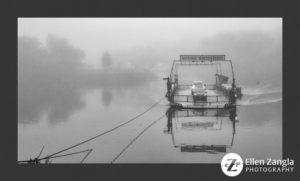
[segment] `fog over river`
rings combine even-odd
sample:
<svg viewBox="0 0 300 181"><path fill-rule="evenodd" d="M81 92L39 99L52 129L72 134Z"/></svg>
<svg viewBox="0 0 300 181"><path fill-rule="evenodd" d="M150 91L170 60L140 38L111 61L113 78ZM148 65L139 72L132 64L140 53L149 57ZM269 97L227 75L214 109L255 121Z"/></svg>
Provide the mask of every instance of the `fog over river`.
<svg viewBox="0 0 300 181"><path fill-rule="evenodd" d="M51 159L51 163L79 163L84 159L84 163L128 163L218 163L226 153L235 152L243 158L268 159L282 159L282 18L109 18L18 18L18 161L37 157L44 146L41 158L82 142L105 132L134 118L160 101L156 106L131 122L109 133L66 151L60 154L66 154L93 149L86 158L87 152ZM163 78L168 77L172 67L173 60L178 60L180 55L203 55L226 55L226 60L232 60L237 86L242 88L243 97L237 103L237 121L232 121L230 111L205 110L170 110L169 101L164 97L167 91L166 82ZM214 81L215 68L186 67L179 69L179 81L190 84L195 80ZM226 152L194 152L200 145L226 145ZM223 64L222 73L232 79L230 66Z"/></svg>

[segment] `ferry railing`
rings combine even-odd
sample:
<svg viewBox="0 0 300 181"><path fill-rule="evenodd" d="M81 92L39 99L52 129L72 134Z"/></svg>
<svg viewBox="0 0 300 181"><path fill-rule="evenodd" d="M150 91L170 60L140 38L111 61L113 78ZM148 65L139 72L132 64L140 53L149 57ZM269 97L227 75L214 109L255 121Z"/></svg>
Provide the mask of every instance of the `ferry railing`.
<svg viewBox="0 0 300 181"><path fill-rule="evenodd" d="M219 85L215 85L215 90L222 94L227 98L229 99L230 94L229 93L231 89L228 89L224 87Z"/></svg>
<svg viewBox="0 0 300 181"><path fill-rule="evenodd" d="M210 95L206 96L207 100L205 101L196 100L196 101L194 100L194 96L190 95L174 95L174 101L177 102L193 102L197 103L195 102L207 103L222 103L226 102L226 103L230 101L226 98L226 96L219 95L213 96L215 95ZM220 98L221 98L225 99L224 98L224 97L228 100L220 100Z"/></svg>
<svg viewBox="0 0 300 181"><path fill-rule="evenodd" d="M229 112L223 109L216 110L214 109L201 109L197 111L194 109L184 109L182 110L177 110L176 112L176 116L174 113L173 117L181 118L182 117L215 117L229 117Z"/></svg>
<svg viewBox="0 0 300 181"><path fill-rule="evenodd" d="M190 85L178 85L178 90L182 90L191 89L192 86ZM211 90L216 90L215 84L208 84L210 85L205 85L206 89Z"/></svg>

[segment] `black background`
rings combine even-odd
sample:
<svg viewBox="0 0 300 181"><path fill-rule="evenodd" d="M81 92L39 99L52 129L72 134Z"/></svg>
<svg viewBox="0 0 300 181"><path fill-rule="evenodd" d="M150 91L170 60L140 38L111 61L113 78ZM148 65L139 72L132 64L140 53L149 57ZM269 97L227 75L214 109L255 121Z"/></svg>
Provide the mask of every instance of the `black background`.
<svg viewBox="0 0 300 181"><path fill-rule="evenodd" d="M1 76L4 82L2 88L5 92L2 95L2 121L8 124L2 124L2 142L2 157L5 161L1 173L1 180L99 180L186 180L190 181L194 180L239 179L248 180L259 179L295 179L299 176L297 155L299 140L299 123L300 119L296 115L299 108L299 94L297 90L299 71L297 66L299 61L299 30L297 26L299 22L295 1L291 2L283 1L201 1L196 1L167 2L141 1L111 1L107 2L101 1L89 2L83 1L79 3L74 1L64 2L41 1L31 2L26 1L14 2L11 1L1 2L1 14L3 19L1 28L2 36L4 41L1 53L3 58L1 68ZM244 168L242 173L235 177L228 177L223 173L219 164L98 164L47 164L37 165L17 164L17 152L18 146L17 135L17 44L18 17L140 17L156 17L161 18L170 17L187 17L191 18L208 17L258 17L283 17L283 159L289 158L295 160L294 173L246 173Z"/></svg>

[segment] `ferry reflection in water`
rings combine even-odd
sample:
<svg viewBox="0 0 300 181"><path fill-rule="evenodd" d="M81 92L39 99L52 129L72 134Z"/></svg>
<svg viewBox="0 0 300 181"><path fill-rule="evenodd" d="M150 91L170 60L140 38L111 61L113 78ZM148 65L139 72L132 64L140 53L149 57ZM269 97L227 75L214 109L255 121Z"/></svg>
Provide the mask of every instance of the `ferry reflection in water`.
<svg viewBox="0 0 300 181"><path fill-rule="evenodd" d="M180 148L181 152L205 152L213 154L217 154L219 152L226 152L226 148L230 148L233 146L234 136L236 132L235 127L235 123L238 122L237 118L236 109L224 110L226 109L185 109L169 108L166 113L167 118L167 128L164 129L164 133L171 134L173 142L175 148ZM222 129L222 125L226 123L226 128ZM230 125L232 125L232 129L228 129Z"/></svg>

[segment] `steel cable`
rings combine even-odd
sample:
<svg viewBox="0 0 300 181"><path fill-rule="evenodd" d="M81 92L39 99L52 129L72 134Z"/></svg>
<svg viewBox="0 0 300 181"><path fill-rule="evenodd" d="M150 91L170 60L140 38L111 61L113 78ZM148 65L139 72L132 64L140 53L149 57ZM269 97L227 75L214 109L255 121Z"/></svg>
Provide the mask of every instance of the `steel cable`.
<svg viewBox="0 0 300 181"><path fill-rule="evenodd" d="M123 151L118 154L116 158L115 156L115 159L110 163L113 163L126 149L140 136L148 129L154 124L158 121L164 117L166 116L164 115L162 116L151 124L146 128L137 136L136 136L134 140L131 141L123 150Z"/></svg>
<svg viewBox="0 0 300 181"><path fill-rule="evenodd" d="M104 135L114 130L127 124L144 114L150 110L154 107L165 98L165 96L163 97L156 103L148 109L137 116L126 122L118 126L96 136L85 141L84 141L72 146L60 151L53 154L47 156L43 158L37 159L38 161L46 159L63 152L75 147L79 146L80 145L90 141L94 139ZM30 162L30 160L25 160L27 161L17 161L20 162Z"/></svg>

